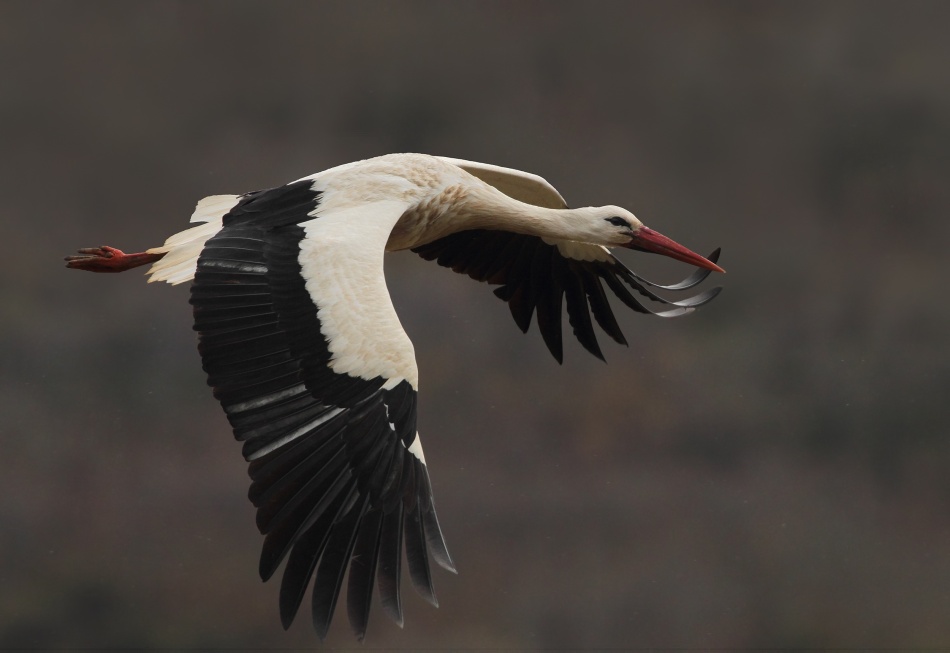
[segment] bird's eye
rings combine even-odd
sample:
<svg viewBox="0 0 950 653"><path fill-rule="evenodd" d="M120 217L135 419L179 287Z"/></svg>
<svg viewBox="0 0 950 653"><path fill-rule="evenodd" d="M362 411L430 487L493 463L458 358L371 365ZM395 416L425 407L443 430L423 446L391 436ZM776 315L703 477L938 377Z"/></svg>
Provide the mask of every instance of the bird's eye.
<svg viewBox="0 0 950 653"><path fill-rule="evenodd" d="M624 218L617 216L605 218L606 221L615 226L620 227L625 227L630 228L631 226L628 220Z"/></svg>

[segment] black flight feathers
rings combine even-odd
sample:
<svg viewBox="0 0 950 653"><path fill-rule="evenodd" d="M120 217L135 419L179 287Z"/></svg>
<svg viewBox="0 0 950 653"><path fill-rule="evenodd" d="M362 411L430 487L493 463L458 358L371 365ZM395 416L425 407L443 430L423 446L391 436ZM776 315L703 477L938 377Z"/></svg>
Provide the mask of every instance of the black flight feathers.
<svg viewBox="0 0 950 653"><path fill-rule="evenodd" d="M416 437L416 391L404 380L387 390L385 378L366 379L334 373L327 365L330 351L321 333L316 307L305 287L297 257L304 232L299 223L308 219L318 199L309 181L247 195L225 218L222 230L207 242L200 256L191 295L203 366L250 464L250 498L257 509L257 525L265 537L259 573L267 581L286 557L280 592L280 615L285 628L293 621L313 575L312 616L319 637L326 636L348 567L347 612L356 635L361 639L365 633L375 581L384 610L401 625L400 581L403 540L411 579L424 598L436 603L428 557L454 572L434 510L427 468L407 449Z"/></svg>
<svg viewBox="0 0 950 653"><path fill-rule="evenodd" d="M580 261L562 255L556 245L550 245L538 237L493 230L470 230L456 233L413 249L420 256L477 280L502 285L493 292L508 304L515 322L523 332L527 332L534 313L544 342L559 364L563 361L561 309L565 302L572 331L584 348L600 359L604 359L592 325L591 314L602 329L617 343L627 344L607 299L603 283L626 305L636 311L666 317L682 315L712 300L721 289L715 288L678 302L666 300L650 290L651 287L671 291L687 290L699 284L710 274L710 270L698 270L680 283L665 286L642 279L611 255L607 261ZM648 299L674 308L654 311L631 293L629 288ZM713 263L719 258L718 249L708 257Z"/></svg>

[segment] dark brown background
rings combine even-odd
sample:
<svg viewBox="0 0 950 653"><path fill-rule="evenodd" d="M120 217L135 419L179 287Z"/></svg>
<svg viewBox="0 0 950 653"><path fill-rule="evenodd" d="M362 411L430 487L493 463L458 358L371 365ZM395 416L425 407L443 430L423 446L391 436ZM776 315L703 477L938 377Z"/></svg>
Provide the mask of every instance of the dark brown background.
<svg viewBox="0 0 950 653"><path fill-rule="evenodd" d="M376 608L364 650L387 648L950 646L950 351L946 280L950 190L950 4L942 2L485 3L9 2L0 3L0 208L5 244L0 262L0 647L293 647L317 645L305 612L288 634L278 625L276 583L262 585L255 574L259 547L241 455L199 369L185 287L147 286L141 274L96 277L64 270L60 258L78 247L106 243L133 250L153 246L183 227L199 197L277 185L339 163L393 151L428 152L516 167L545 175L573 205L620 203L660 231L703 253L722 245L725 293L696 315L671 322L623 313L630 349L605 344L606 367L570 342L563 368L551 360L535 330L523 337L490 289L406 254L391 256L387 269L397 307L416 346L422 381L421 426L445 534L461 574L436 573L441 609L431 609L406 586L406 628L401 632ZM671 281L689 273L683 265L631 252L624 260L644 274ZM328 646L355 645L340 609Z"/></svg>

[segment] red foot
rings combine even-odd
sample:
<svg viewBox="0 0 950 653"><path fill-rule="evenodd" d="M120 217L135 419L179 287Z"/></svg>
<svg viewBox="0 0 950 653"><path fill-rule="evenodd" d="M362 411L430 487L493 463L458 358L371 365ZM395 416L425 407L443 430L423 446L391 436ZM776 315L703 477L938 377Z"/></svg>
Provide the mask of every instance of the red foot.
<svg viewBox="0 0 950 653"><path fill-rule="evenodd" d="M164 253L149 254L144 252L140 253L126 254L118 249L107 246L103 246L96 248L84 248L78 250L78 255L69 256L65 257L66 267L102 273L112 273L119 272L155 262L163 257Z"/></svg>

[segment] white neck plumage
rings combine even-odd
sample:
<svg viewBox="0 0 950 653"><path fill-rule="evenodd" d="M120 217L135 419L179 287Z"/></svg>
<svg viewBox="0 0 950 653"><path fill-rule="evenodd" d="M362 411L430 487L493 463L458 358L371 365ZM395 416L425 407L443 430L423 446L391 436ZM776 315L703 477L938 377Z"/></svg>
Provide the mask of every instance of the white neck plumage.
<svg viewBox="0 0 950 653"><path fill-rule="evenodd" d="M449 188L439 195L438 202L422 202L406 212L394 231L388 249L393 250L419 246L458 231L474 229L495 229L556 240L597 241L590 228L594 214L602 209L591 207L572 209L555 209L536 206L516 200L487 185L477 185L456 194ZM454 194L450 202L444 201L449 194Z"/></svg>

